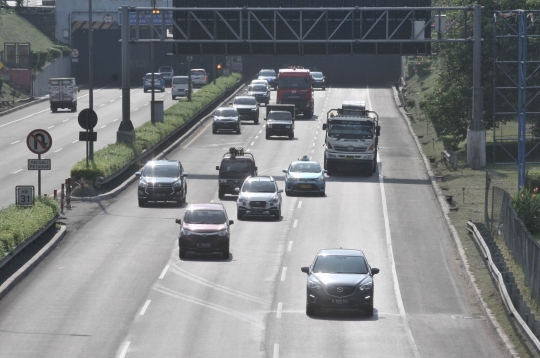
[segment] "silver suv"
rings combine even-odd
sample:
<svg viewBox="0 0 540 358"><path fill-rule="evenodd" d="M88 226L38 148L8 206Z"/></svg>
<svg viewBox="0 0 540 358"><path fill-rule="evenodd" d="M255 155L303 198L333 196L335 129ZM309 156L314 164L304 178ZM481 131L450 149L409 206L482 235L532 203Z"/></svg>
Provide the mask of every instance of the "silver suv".
<svg viewBox="0 0 540 358"><path fill-rule="evenodd" d="M277 184L272 176L258 176L254 177L248 177L244 182L241 189L235 189L238 194L237 205L237 216L238 220L242 220L244 215L263 216L272 216L278 221L281 216L281 209L282 201L281 194L283 190L278 188Z"/></svg>
<svg viewBox="0 0 540 358"><path fill-rule="evenodd" d="M191 69L190 72L191 76L191 80L193 84L194 85L198 85L203 86L208 84L208 76L205 70L203 69Z"/></svg>

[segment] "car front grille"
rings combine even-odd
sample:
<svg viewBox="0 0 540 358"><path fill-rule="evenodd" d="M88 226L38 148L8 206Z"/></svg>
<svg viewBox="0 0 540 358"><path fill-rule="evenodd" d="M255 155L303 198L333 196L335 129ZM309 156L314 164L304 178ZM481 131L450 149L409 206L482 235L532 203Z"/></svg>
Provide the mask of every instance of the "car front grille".
<svg viewBox="0 0 540 358"><path fill-rule="evenodd" d="M344 152L348 152L361 153L366 152L367 148L368 147L362 147L344 146L334 145L333 148L337 151Z"/></svg>
<svg viewBox="0 0 540 358"><path fill-rule="evenodd" d="M352 295L356 289L356 287L354 286L347 286L331 285L333 286L328 286L324 288L325 292L330 295L332 296L339 297L344 297Z"/></svg>
<svg viewBox="0 0 540 358"><path fill-rule="evenodd" d="M253 207L265 207L266 205L266 201L250 201L250 206Z"/></svg>

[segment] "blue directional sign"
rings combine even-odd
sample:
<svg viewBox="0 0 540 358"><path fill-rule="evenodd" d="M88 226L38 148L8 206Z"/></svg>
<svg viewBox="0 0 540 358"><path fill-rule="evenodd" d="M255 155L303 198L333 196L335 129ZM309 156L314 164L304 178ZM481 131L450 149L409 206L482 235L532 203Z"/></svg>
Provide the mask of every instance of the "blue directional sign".
<svg viewBox="0 0 540 358"><path fill-rule="evenodd" d="M153 14L150 11L146 12L139 12L139 25L147 25L147 19L152 18L152 22L154 26L158 26L162 24L163 13L161 12L158 14ZM136 25L136 21L137 13L135 12L129 12L129 25ZM168 14L171 17L165 17L165 25L171 25L173 24L170 18L172 18L172 11L169 11ZM118 12L118 21L119 25L122 25L122 12ZM140 16L144 13L144 17Z"/></svg>

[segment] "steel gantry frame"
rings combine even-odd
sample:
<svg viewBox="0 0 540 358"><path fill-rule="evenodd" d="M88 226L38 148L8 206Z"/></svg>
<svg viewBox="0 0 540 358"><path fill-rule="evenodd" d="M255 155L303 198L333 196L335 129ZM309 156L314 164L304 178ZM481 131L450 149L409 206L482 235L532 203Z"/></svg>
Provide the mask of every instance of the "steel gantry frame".
<svg viewBox="0 0 540 358"><path fill-rule="evenodd" d="M404 47L423 45L424 52L416 50L415 54L431 55L431 44L458 43L473 43L473 116L469 132L474 134L475 141L468 140L468 164L475 169L485 166L485 131L482 124L482 89L480 84L481 5L476 4L462 7L342 7L270 8L252 7L220 8L159 8L160 15L151 15L153 7L120 7L122 32L122 119L117 135L119 141L133 142L135 138L129 112L130 89L129 56L129 45L137 43L170 43L174 45L177 53L194 54L223 55L246 54L295 54L302 55L315 54L330 55L347 53L362 54L361 46L373 45L377 51L369 53L405 54ZM141 38L140 26L147 26L155 36L151 38ZM452 20L449 25L443 26L443 14L451 14ZM173 28L174 38L167 35L167 25ZM388 52L378 50L385 45ZM472 32L469 16L473 18ZM351 51L343 52L343 45ZM432 31L436 31L436 37L431 37ZM273 49L269 52L261 51L268 48ZM460 31L462 36L456 36Z"/></svg>
<svg viewBox="0 0 540 358"><path fill-rule="evenodd" d="M517 158L504 147L504 142L515 141L515 137L503 137L497 138L495 129L493 133L494 148L493 153L493 162L500 164L518 164L518 191L525 183L527 157L540 146L540 138L529 138L537 143L528 152L526 147L527 139L526 127L528 115L540 115L540 111L538 103L540 99L540 54L536 51L527 52L530 40L540 38L540 32L539 10L512 10L510 11L494 11L494 73L493 77L494 89L494 98L493 111L494 129L508 117L512 119L518 118L518 132L517 136L518 148ZM497 162L496 153L496 148L500 148L513 160L511 163Z"/></svg>

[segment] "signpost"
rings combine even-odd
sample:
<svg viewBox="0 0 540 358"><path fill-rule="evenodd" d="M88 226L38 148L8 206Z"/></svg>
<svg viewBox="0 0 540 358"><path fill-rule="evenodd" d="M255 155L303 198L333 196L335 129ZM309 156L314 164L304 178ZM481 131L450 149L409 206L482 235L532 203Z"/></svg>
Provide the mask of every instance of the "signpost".
<svg viewBox="0 0 540 358"><path fill-rule="evenodd" d="M89 167L89 156L93 161L93 149L89 154L90 144L92 142L97 141L97 133L93 132L93 128L97 125L98 120L96 112L92 109L86 108L81 111L78 116L78 122L81 127L87 131L83 132L79 132L79 141L86 141L86 166Z"/></svg>
<svg viewBox="0 0 540 358"><path fill-rule="evenodd" d="M74 48L73 50L72 48L71 58L72 56L72 62L78 62L78 59L79 53L78 49Z"/></svg>
<svg viewBox="0 0 540 358"><path fill-rule="evenodd" d="M16 205L19 206L30 206L34 205L34 197L35 193L34 186L16 186Z"/></svg>
<svg viewBox="0 0 540 358"><path fill-rule="evenodd" d="M38 159L36 165L42 164L46 165L48 160L49 168L43 170L50 170L50 159L46 160L41 160L41 155L49 151L52 146L52 138L50 134L46 131L42 129L37 129L32 131L31 131L27 137L27 145L29 150L34 153L38 155ZM28 164L29 166L29 170L38 170L38 196L41 196L41 170L43 169L38 168L34 169L30 169L31 166L30 159Z"/></svg>

